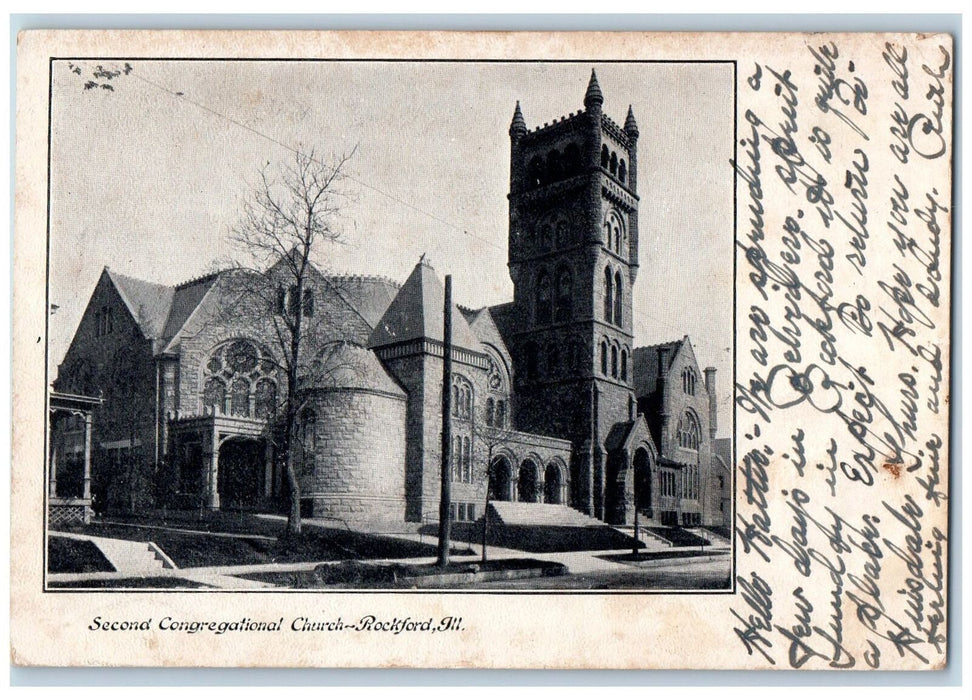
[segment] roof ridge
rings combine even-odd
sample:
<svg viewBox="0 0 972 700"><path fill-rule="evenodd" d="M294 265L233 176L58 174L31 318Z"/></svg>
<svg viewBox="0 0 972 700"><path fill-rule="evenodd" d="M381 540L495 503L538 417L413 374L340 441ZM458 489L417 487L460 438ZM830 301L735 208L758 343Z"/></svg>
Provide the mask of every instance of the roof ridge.
<svg viewBox="0 0 972 700"><path fill-rule="evenodd" d="M635 347L635 350L645 350L650 349L657 348L668 345L675 345L680 343L684 341L685 337L674 340L662 342L648 345L640 346Z"/></svg>
<svg viewBox="0 0 972 700"><path fill-rule="evenodd" d="M230 270L232 268L226 268L201 275L177 284L172 287L177 290L178 290L213 279L222 274Z"/></svg>
<svg viewBox="0 0 972 700"><path fill-rule="evenodd" d="M373 275L361 274L344 273L340 274L331 274L323 275L326 279L331 280L347 279L354 280L370 280L384 282L389 284L397 288L401 288L402 284L385 275Z"/></svg>

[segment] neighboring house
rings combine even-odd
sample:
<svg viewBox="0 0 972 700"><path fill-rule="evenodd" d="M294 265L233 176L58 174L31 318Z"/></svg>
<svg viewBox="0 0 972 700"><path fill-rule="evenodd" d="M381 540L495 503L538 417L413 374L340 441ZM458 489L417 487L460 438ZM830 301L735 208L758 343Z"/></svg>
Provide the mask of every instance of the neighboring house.
<svg viewBox="0 0 972 700"><path fill-rule="evenodd" d="M638 273L637 123L630 109L622 127L601 112L603 96L593 74L580 112L529 132L518 103L511 126L509 269L514 285L513 302L478 310L453 308L452 485L453 518L466 521L480 518L487 488L492 499L566 504L611 523L632 523L637 507L644 520L661 525L723 524L721 501L706 485L712 480L716 424L714 368L700 373L689 339L647 348L634 347L632 292ZM136 280L105 268L57 375L56 391L104 397L94 416L92 490L103 507L133 511L155 507L279 509L285 505L287 491L275 434L285 382L266 318L247 309L233 293L235 272L217 273L173 287ZM304 514L360 522L436 519L438 515L442 425L443 285L430 264L422 259L402 285L376 277L334 277L314 271L303 299L295 305L282 287L277 313L301 313L314 328L305 346L307 362L320 370L300 387L300 478Z"/></svg>

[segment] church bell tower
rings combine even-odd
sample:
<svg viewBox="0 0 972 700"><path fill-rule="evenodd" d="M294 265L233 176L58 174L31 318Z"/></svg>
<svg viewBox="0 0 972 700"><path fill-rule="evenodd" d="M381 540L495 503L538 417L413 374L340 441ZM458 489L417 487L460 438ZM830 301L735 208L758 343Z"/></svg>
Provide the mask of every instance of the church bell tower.
<svg viewBox="0 0 972 700"><path fill-rule="evenodd" d="M571 467L572 505L603 518L605 442L615 425L632 420L635 412L632 379L632 290L638 271L637 123L630 107L623 128L602 112L604 98L593 70L581 110L529 131L518 101L510 128L511 154L508 267L514 286L514 313L516 328L509 341L515 369L516 427L523 431L567 439L574 443L575 463Z"/></svg>

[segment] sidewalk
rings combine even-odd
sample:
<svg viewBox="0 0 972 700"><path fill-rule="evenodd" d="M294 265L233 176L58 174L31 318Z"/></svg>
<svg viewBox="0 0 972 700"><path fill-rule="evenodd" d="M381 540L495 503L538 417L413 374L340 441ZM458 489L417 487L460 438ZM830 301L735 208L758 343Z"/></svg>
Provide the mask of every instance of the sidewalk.
<svg viewBox="0 0 972 700"><path fill-rule="evenodd" d="M274 584L239 577L256 573L281 573L311 571L330 560L293 563L277 563L158 569L148 572L143 568L120 568L115 572L70 573L48 574L47 580L52 583L67 584L94 581L128 580L149 574L154 578L172 578L185 580L222 590L246 590L280 588ZM488 560L527 558L564 564L570 574L606 573L628 571L664 563L671 564L671 558L640 562L612 561L611 558L631 554L632 549L537 553L489 545L487 549ZM686 556L695 555L700 551L699 547L671 547L650 539L640 551L644 553L684 552ZM453 545L466 545L476 553L469 555L452 555L449 560L459 563L479 563L482 551L480 544L455 541ZM435 556L368 560L377 564L431 564L436 562ZM430 537L411 533L385 534L385 536L412 542L425 541ZM728 554L729 549L725 547L706 547L704 552L715 556ZM81 535L66 535L78 539L89 539L102 547L106 538ZM151 526L155 529L185 532L182 528L158 526ZM228 533L207 533L225 537ZM57 536L66 536L62 533L51 532Z"/></svg>

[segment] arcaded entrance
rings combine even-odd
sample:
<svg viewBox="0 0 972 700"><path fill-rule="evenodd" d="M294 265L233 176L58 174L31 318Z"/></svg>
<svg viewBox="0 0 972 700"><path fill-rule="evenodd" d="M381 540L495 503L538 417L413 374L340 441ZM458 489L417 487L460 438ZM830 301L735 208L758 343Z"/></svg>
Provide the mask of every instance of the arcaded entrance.
<svg viewBox="0 0 972 700"><path fill-rule="evenodd" d="M504 456L500 456L493 461L489 476L489 499L492 501L508 501L512 500L512 467L509 460Z"/></svg>
<svg viewBox="0 0 972 700"><path fill-rule="evenodd" d="M556 463L549 463L546 468L544 478L544 502L550 504L562 504L564 501L564 480L562 470Z"/></svg>
<svg viewBox="0 0 972 700"><path fill-rule="evenodd" d="M651 503L652 499L651 484L651 465L650 456L646 448L641 448L636 451L633 462L634 476L634 493L635 507L649 518L653 517Z"/></svg>
<svg viewBox="0 0 972 700"><path fill-rule="evenodd" d="M519 471L517 494L517 500L521 502L539 502L538 465L532 460L528 459L521 463Z"/></svg>
<svg viewBox="0 0 972 700"><path fill-rule="evenodd" d="M234 438L226 441L219 447L219 462L218 487L221 508L255 508L263 494L266 468L265 441L261 439L241 438Z"/></svg>

